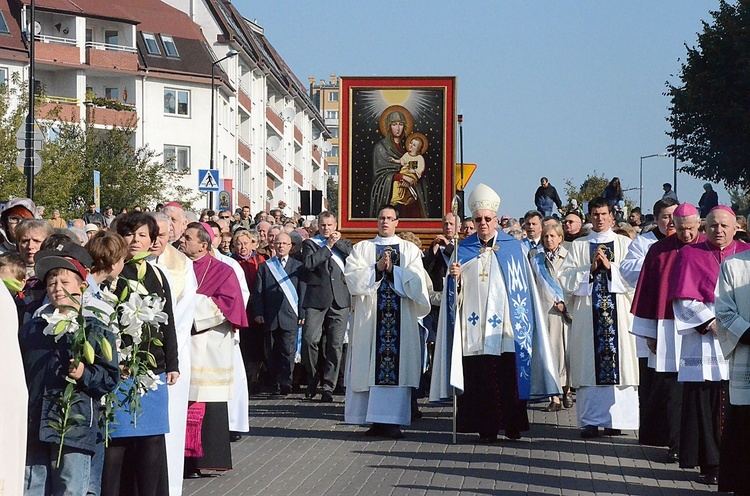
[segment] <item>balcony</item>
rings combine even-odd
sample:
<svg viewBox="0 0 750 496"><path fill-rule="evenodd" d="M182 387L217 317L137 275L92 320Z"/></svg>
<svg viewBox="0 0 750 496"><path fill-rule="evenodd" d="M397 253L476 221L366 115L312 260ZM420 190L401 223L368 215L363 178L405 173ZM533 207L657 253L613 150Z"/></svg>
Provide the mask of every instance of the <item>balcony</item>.
<svg viewBox="0 0 750 496"><path fill-rule="evenodd" d="M316 146L314 146L313 149L312 153L313 161L320 165L322 157L321 156L320 149Z"/></svg>
<svg viewBox="0 0 750 496"><path fill-rule="evenodd" d="M87 105L86 110L87 121L92 124L109 127L114 127L135 128L137 125L137 113L134 109L122 108L108 108L104 106Z"/></svg>
<svg viewBox="0 0 750 496"><path fill-rule="evenodd" d="M266 166L278 179L283 180L284 176L283 166L281 162L275 157L271 153L267 152L266 155Z"/></svg>
<svg viewBox="0 0 750 496"><path fill-rule="evenodd" d="M251 158L252 154L249 145L243 139L239 138L238 141L238 153L240 157L248 163L251 163Z"/></svg>
<svg viewBox="0 0 750 496"><path fill-rule="evenodd" d="M303 176L301 171L295 167L294 170L294 180L298 185L303 186Z"/></svg>
<svg viewBox="0 0 750 496"><path fill-rule="evenodd" d="M280 116L270 107L266 107L266 120L271 124L282 134L284 129L283 122Z"/></svg>
<svg viewBox="0 0 750 496"><path fill-rule="evenodd" d="M296 124L294 126L294 137L295 141L300 145L298 146L302 146L302 141L303 139L302 132Z"/></svg>
<svg viewBox="0 0 750 496"><path fill-rule="evenodd" d="M244 88L245 87L240 86L240 91L236 93L238 96L239 104L243 107L250 113L252 109L252 102L249 95Z"/></svg>
<svg viewBox="0 0 750 496"><path fill-rule="evenodd" d="M117 45L95 42L86 42L86 64L95 67L100 67L109 69L113 68L117 69L134 71L138 69L138 60L136 48L122 45Z"/></svg>
<svg viewBox="0 0 750 496"><path fill-rule="evenodd" d="M35 59L41 61L46 61L67 64L80 64L80 52L75 39L66 38L48 35L38 35L34 38L37 42L35 45Z"/></svg>
<svg viewBox="0 0 750 496"><path fill-rule="evenodd" d="M80 122L80 110L79 101L74 98L54 96L46 96L44 102L35 108L35 116L45 120L56 120L75 123Z"/></svg>

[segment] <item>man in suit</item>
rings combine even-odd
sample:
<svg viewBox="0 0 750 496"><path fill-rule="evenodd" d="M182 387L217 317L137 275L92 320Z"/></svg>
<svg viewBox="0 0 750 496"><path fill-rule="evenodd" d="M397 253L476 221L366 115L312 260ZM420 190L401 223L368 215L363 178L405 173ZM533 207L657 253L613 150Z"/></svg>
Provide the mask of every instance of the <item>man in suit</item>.
<svg viewBox="0 0 750 496"><path fill-rule="evenodd" d="M318 384L322 389L321 398L322 402L331 402L333 392L336 386L341 362L344 337L346 329L351 297L344 276L345 261L352 250L351 241L341 238L341 234L336 229L337 225L335 215L324 210L318 217L318 234L302 243L302 260L307 273L306 280L308 289L303 304L306 319L303 330L302 359L310 378L308 389L306 396L311 399L316 395ZM321 340L325 336L324 364L322 374L317 369Z"/></svg>
<svg viewBox="0 0 750 496"><path fill-rule="evenodd" d="M292 378L298 330L305 320L304 310L301 304L305 295L305 284L302 278L304 269L302 263L288 255L292 245L289 235L282 232L277 235L274 240L275 256L260 265L258 270L253 300L255 321L265 326L265 330L272 335L271 372L275 380L275 394L286 395L292 393Z"/></svg>

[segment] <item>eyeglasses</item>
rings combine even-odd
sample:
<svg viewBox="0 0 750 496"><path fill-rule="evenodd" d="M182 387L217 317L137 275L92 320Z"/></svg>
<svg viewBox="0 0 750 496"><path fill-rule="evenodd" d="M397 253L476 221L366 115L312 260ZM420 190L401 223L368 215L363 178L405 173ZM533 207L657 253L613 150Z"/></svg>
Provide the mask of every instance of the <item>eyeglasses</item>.
<svg viewBox="0 0 750 496"><path fill-rule="evenodd" d="M220 216L221 219L229 219L232 217L228 216Z"/></svg>
<svg viewBox="0 0 750 496"><path fill-rule="evenodd" d="M491 217L487 216L481 217L482 216L473 218L473 221L478 224L479 223L483 222L481 221L483 220L487 223L489 223L494 219L497 217Z"/></svg>

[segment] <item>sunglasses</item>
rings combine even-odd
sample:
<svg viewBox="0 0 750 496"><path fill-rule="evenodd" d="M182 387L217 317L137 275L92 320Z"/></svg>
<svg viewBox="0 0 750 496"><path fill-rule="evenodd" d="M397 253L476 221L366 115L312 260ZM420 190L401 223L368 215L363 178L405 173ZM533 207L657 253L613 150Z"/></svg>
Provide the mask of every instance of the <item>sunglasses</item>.
<svg viewBox="0 0 750 496"><path fill-rule="evenodd" d="M478 224L479 222L480 224L483 219L486 223L489 223L494 219L497 217L491 217L487 216L483 217L479 216L481 217L475 217L473 220L474 222Z"/></svg>
<svg viewBox="0 0 750 496"><path fill-rule="evenodd" d="M229 219L232 217L228 216L220 216L221 219Z"/></svg>

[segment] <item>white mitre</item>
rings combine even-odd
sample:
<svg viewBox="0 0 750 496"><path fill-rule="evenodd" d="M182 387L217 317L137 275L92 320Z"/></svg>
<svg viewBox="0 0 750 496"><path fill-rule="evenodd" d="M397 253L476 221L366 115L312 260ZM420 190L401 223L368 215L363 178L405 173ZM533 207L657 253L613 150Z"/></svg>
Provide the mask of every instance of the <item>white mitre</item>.
<svg viewBox="0 0 750 496"><path fill-rule="evenodd" d="M481 183L474 188L468 200L468 206L473 216L478 210L490 210L494 212L498 211L500 204L500 198L496 192L485 184Z"/></svg>

